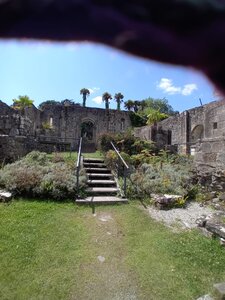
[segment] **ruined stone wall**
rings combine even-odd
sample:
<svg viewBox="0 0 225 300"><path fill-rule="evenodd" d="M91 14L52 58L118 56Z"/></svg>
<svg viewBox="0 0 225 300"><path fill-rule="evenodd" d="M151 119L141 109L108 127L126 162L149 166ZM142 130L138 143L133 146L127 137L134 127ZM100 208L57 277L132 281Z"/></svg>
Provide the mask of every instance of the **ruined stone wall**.
<svg viewBox="0 0 225 300"><path fill-rule="evenodd" d="M95 151L99 136L106 132L113 132L113 133L125 131L131 125L129 113L124 111L109 110L94 108L88 108L73 104L65 105L61 104L53 105L46 105L40 110L33 106L26 108L23 112L17 111L0 101L0 145L1 151L0 160L4 158L13 158L22 156L34 149L47 152L51 152L55 150L63 151L76 150L78 145L78 141L82 134L83 125L91 127L91 132L84 132L84 145L83 150L90 151Z"/></svg>
<svg viewBox="0 0 225 300"><path fill-rule="evenodd" d="M97 143L98 137L102 134L106 132L121 132L126 130L131 124L128 112L122 111L112 110L108 110L96 108L88 108L77 105L64 106L59 104L60 105L46 105L40 115L40 119L41 123L48 123L52 122L52 129L47 131L46 130L39 133L41 140L46 139L48 135L50 140L57 138L64 142L71 141L75 141L81 137L81 130L82 124L90 122L93 126L93 135L91 139L90 137L90 142Z"/></svg>
<svg viewBox="0 0 225 300"><path fill-rule="evenodd" d="M30 107L25 108L25 112L24 113L27 119L31 120L32 121L32 125L30 126L30 130L29 134L35 136L38 129L41 128L41 121L40 119L41 111L38 109L33 105Z"/></svg>
<svg viewBox="0 0 225 300"><path fill-rule="evenodd" d="M23 115L22 116L20 112L10 107L4 103L0 101L0 135L18 136L21 135L31 135L35 132L33 130L33 126L34 122L25 114Z"/></svg>
<svg viewBox="0 0 225 300"><path fill-rule="evenodd" d="M14 137L6 135L0 135L0 162L10 162L14 161L19 158L22 157L31 151L36 149L37 147L37 142L32 138L24 136L16 136Z"/></svg>
<svg viewBox="0 0 225 300"><path fill-rule="evenodd" d="M158 131L160 130L164 131L164 135L157 134L156 136L158 144L166 145L164 136L167 132L171 131L171 145L177 145L178 152L184 154L196 154L196 161L203 163L210 164L214 166L223 164L222 154L225 150L224 144L225 134L225 100L220 101L216 101L203 106L194 108L172 117L170 117L162 121L157 124ZM146 139L152 139L150 126L146 126L136 129L136 135Z"/></svg>

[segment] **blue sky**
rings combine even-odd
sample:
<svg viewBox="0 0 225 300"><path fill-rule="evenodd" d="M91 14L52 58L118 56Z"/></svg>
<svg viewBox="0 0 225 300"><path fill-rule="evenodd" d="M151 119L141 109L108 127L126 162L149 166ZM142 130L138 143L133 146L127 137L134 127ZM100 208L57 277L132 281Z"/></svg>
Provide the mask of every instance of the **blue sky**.
<svg viewBox="0 0 225 300"><path fill-rule="evenodd" d="M87 101L87 106L96 107L105 107L101 100L101 95L106 91L113 95L118 92L122 92L125 101L129 99L134 100L141 100L149 97L158 98L166 98L175 110L182 111L194 107L199 106L199 98L202 98L203 105L215 99L213 95L214 87L202 74L191 69L163 64L135 57L102 45L87 43L64 43L16 41L0 41L0 64L1 68L0 77L0 99L8 104L12 104L12 99L16 98L20 95L27 95L33 100L36 106L42 102L48 100L58 100L71 99L82 104L82 98L79 92L81 88L88 88L92 92ZM110 108L116 108L115 101L111 101Z"/></svg>

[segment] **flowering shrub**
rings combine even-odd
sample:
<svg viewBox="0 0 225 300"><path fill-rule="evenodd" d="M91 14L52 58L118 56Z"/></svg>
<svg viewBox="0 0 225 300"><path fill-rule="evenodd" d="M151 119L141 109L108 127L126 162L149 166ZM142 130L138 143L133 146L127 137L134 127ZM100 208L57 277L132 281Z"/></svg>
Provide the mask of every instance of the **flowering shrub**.
<svg viewBox="0 0 225 300"><path fill-rule="evenodd" d="M72 165L65 162L59 162L53 163L45 153L35 151L30 153L22 159L11 164L6 165L3 169L0 170L0 187L4 188L16 194L21 194L42 197L50 197L56 199L61 199L71 197L76 194L76 179L74 167ZM86 181L86 175L81 172L80 179L80 188L84 188Z"/></svg>

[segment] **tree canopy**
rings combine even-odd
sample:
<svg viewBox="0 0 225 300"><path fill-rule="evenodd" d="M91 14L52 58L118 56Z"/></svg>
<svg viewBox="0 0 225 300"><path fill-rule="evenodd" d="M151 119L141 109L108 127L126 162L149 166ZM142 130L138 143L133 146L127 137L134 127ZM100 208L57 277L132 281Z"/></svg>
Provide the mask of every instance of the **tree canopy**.
<svg viewBox="0 0 225 300"><path fill-rule="evenodd" d="M148 98L141 101L137 100L129 100L124 103L125 108L132 112L131 115L131 120L133 125L136 126L142 126L146 124L150 125L155 123L170 116L177 114L178 112L174 110L170 104L169 104L167 99L163 98L164 99L155 99L151 97Z"/></svg>
<svg viewBox="0 0 225 300"><path fill-rule="evenodd" d="M112 98L111 94L107 92L105 92L104 94L103 92L102 99L105 103L105 108L108 109L109 109L109 100L113 99Z"/></svg>
<svg viewBox="0 0 225 300"><path fill-rule="evenodd" d="M41 109L46 105L57 105L61 103L60 101L52 100L47 100L39 104L38 108Z"/></svg>
<svg viewBox="0 0 225 300"><path fill-rule="evenodd" d="M115 101L116 99L117 105L117 110L120 110L121 104L123 101L124 95L119 92L120 93L116 93L114 96Z"/></svg>
<svg viewBox="0 0 225 300"><path fill-rule="evenodd" d="M21 96L23 95L19 95L18 98L19 99L13 99L13 106L14 108L22 111L27 107L29 107L33 105L34 100L31 100L27 95Z"/></svg>
<svg viewBox="0 0 225 300"><path fill-rule="evenodd" d="M83 107L87 106L86 105L86 101L87 97L88 95L89 97L90 93L89 89L85 88L82 88L80 91L80 93L83 97Z"/></svg>

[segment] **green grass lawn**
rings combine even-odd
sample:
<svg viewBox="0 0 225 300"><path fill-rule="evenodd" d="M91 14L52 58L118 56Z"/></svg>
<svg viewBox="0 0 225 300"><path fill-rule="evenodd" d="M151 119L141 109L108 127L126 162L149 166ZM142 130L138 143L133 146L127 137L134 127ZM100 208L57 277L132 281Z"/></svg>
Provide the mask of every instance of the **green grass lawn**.
<svg viewBox="0 0 225 300"><path fill-rule="evenodd" d="M51 299L74 299L79 300L88 299L106 299L103 294L100 298L101 288L97 290L94 283L99 279L101 284L105 282L104 290L107 291L107 285L114 285L113 281L107 283L107 274L100 274L113 269L114 264L118 264L118 272L127 272L127 281L136 286L138 295L136 299L171 300L190 300L212 291L213 283L225 281L225 250L219 245L218 241L205 238L196 231L174 233L162 225L154 221L134 203L127 205L96 207L97 216L101 213L107 213L112 216L113 222L109 223L100 222L97 218L92 216L90 207L79 207L72 203L61 203L30 200L18 200L8 204L0 204L0 299ZM96 258L100 254L106 256L106 262L100 265Z"/></svg>

